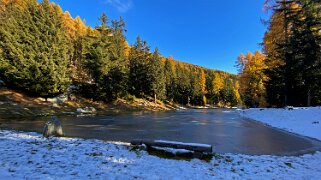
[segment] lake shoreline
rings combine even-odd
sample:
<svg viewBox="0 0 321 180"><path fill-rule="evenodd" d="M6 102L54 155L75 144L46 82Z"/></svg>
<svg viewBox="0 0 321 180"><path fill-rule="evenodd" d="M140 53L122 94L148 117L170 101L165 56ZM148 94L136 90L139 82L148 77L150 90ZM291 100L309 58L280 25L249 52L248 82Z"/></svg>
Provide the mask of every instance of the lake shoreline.
<svg viewBox="0 0 321 180"><path fill-rule="evenodd" d="M153 100L135 98L131 100L119 99L111 103L107 103L95 101L78 96L74 96L72 100L67 99L62 102L56 102L60 99L48 99L47 102L44 98L34 97L30 97L22 93L17 92L4 87L0 87L0 118L11 118L28 117L51 116L85 115L106 115L124 113L129 113L142 111L143 112L166 111L178 109L187 109L178 104L167 102L166 104L158 100L156 104ZM87 108L94 108L95 112L86 112L84 113L79 110L86 109Z"/></svg>
<svg viewBox="0 0 321 180"><path fill-rule="evenodd" d="M185 142L186 143L200 143L212 145L215 153L236 153L252 155L276 155L283 156L300 155L321 150L321 142L310 138L294 134L290 132L263 124L259 122L240 118L236 110L228 109L209 109L205 110L201 109L191 109L180 111L152 112L135 112L96 116L59 116L62 125L65 137L81 138L88 139L96 139L106 141L115 141L130 142L134 139L164 140ZM41 117L33 118L26 118L4 119L0 121L2 129L17 130L28 132L35 132L42 133L44 125L51 117ZM254 137L261 138L258 142Z"/></svg>
<svg viewBox="0 0 321 180"><path fill-rule="evenodd" d="M129 143L105 141L93 139L71 138L62 137L45 139L38 133L26 132L10 130L0 130L0 146L5 148L0 149L2 156L0 163L0 177L7 179L34 178L39 179L47 178L80 179L78 178L119 179L171 179L175 178L186 179L269 179L315 179L321 176L321 168L319 164L321 160L321 152L318 151L296 156L254 155L235 154L227 153L215 154L212 160L206 161L197 159L187 160L180 160L166 159L151 155L144 151L132 148ZM263 112L258 109L257 112ZM295 111L285 112L292 113Z"/></svg>
<svg viewBox="0 0 321 180"><path fill-rule="evenodd" d="M222 107L211 105L204 106L182 105L177 103L166 101L164 102L160 101L154 102L154 99L148 99L136 98L128 100L122 99L118 99L113 102L109 103L87 99L80 96L74 96L71 100L68 98L58 103L59 99L54 98L50 98L46 101L44 98L36 97L31 97L19 92L4 87L0 87L0 118L17 118L49 116L61 116L92 115L108 115L138 112L147 112L168 111L177 110L200 109L236 109L237 107L222 106ZM82 111L87 108L94 108L96 112L87 112L83 113L79 111Z"/></svg>
<svg viewBox="0 0 321 180"><path fill-rule="evenodd" d="M240 116L246 118L265 124L269 126L284 130L288 132L307 137L315 139L321 141L321 120L320 116L321 112L321 107L294 107L290 109L284 108L255 108L247 109L243 110L239 109L238 110Z"/></svg>
<svg viewBox="0 0 321 180"><path fill-rule="evenodd" d="M77 179L81 178L119 179L171 179L175 178L210 179L230 179L237 178L264 179L277 178L313 179L321 176L321 168L319 165L321 158L320 152L298 156L282 156L262 155L254 156L239 154L216 154L212 160L208 162L196 159L189 160L191 161L166 159L150 155L147 152L139 150L133 150L128 143L114 142L106 142L98 140L87 140L79 138L42 138L40 134L14 131L0 130L0 143L1 147L6 147L0 149L2 156L0 163L0 177L7 179L34 178L38 179L49 178Z"/></svg>

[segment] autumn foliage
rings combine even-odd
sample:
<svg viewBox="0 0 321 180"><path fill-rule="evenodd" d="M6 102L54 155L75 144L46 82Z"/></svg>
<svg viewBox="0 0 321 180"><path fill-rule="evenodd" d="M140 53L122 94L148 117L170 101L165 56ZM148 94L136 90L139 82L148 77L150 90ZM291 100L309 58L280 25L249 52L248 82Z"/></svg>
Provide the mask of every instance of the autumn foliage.
<svg viewBox="0 0 321 180"><path fill-rule="evenodd" d="M283 0L279 1L269 0L266 3L266 7L272 14L271 18L266 22L268 29L264 36L263 44L263 54L257 52L254 54L240 55L237 62L239 70L240 88L241 95L245 105L253 107L269 105L273 107L296 106L312 106L321 105L321 22L321 0Z"/></svg>
<svg viewBox="0 0 321 180"><path fill-rule="evenodd" d="M70 91L72 86L76 93L95 100L112 101L118 98L123 98L134 96L155 100L172 101L183 104L194 105L201 105L236 106L240 101L240 96L238 90L238 81L236 76L220 71L212 70L175 60L171 57L162 57L158 49L151 50L147 42L139 37L133 45L129 46L125 36L125 22L122 18L111 20L104 13L99 17L100 23L97 27L86 26L85 22L78 16L74 18L67 11L63 12L58 5L47 0L40 2L33 0L0 0L0 79L12 88L37 96L51 97Z"/></svg>

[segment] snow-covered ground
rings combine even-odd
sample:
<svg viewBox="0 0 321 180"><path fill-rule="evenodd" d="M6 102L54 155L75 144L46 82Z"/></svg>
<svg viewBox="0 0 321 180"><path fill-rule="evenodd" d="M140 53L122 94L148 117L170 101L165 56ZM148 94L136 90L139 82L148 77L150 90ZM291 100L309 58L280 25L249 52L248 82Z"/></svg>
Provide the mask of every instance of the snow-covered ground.
<svg viewBox="0 0 321 180"><path fill-rule="evenodd" d="M285 109L263 108L258 108L242 110L239 110L239 114L244 117L259 121L268 125L289 131L291 132L321 140L321 107L312 107L310 108L289 108Z"/></svg>
<svg viewBox="0 0 321 180"><path fill-rule="evenodd" d="M251 179L319 179L321 176L321 152L299 156L288 156L288 157L264 155L256 156L237 154L225 154L217 155L209 162L197 159L189 160L174 160L161 158L150 155L146 151L134 150L127 143L113 142L107 142L96 140L87 140L76 138L55 138L45 139L39 134L4 130L0 130L0 179ZM252 119L299 134L315 138L321 140L321 109L318 107L314 108L294 108L293 110L283 109L257 109L239 110L240 115Z"/></svg>
<svg viewBox="0 0 321 180"><path fill-rule="evenodd" d="M42 138L40 134L2 130L0 130L0 179L137 179L241 179L317 179L321 177L321 153L318 152L297 157L285 157L264 155L262 156L253 156L237 154L228 154L218 155L209 162L195 159L189 161L165 159L149 155L146 151L132 150L127 144L121 143L110 143L97 140L87 140L75 138L54 138L46 139Z"/></svg>

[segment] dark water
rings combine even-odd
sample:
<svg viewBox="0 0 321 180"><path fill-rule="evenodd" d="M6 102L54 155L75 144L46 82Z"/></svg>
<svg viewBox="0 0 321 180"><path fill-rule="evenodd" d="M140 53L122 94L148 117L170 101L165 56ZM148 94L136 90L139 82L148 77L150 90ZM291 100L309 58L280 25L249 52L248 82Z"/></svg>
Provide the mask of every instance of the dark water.
<svg viewBox="0 0 321 180"><path fill-rule="evenodd" d="M193 110L149 113L140 113L116 115L93 117L72 117L74 116L59 117L62 122L64 132L66 136L88 138L92 138L105 140L129 142L133 139L156 139L211 144L215 152L222 153L266 154L285 155L295 155L320 150L320 142L312 139L291 134L274 128L268 127L254 121L246 120L242 119L234 110L227 110L217 109L215 110ZM49 117L42 117L44 118L12 120L0 120L2 127L10 128L18 130L42 132L42 127Z"/></svg>

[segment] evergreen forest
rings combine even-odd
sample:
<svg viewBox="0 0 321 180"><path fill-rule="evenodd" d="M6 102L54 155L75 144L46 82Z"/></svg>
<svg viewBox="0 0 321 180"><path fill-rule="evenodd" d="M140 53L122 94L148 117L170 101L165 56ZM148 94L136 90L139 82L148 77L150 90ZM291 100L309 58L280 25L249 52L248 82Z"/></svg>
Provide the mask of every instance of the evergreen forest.
<svg viewBox="0 0 321 180"><path fill-rule="evenodd" d="M105 12L98 18L100 23L95 27L87 26L81 17L71 17L68 11L64 12L58 5L47 0L40 1L34 0L0 0L0 79L9 88L21 91L31 96L38 96L48 98L67 93L72 90L84 97L98 101L111 102L120 98L126 99L134 97L173 102L185 105L198 105L233 106L244 105L250 107L263 107L267 106L280 107L289 105L296 106L313 106L321 104L321 0L291 0L267 1L264 8L272 14L270 19L265 22L268 28L264 36L262 44L262 50L254 53L240 54L236 62L239 73L235 75L225 72L206 68L176 60L172 57L164 57L158 49L151 49L146 40L137 35L135 44L129 44L126 38L126 23L122 17L111 20Z"/></svg>

